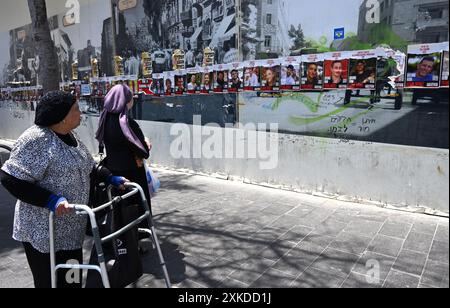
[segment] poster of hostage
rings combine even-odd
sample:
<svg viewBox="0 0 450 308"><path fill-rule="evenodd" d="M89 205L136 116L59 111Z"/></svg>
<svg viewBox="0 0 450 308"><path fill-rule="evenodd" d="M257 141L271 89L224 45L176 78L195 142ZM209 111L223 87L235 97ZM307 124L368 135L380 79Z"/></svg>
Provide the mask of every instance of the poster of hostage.
<svg viewBox="0 0 450 308"><path fill-rule="evenodd" d="M289 90L296 91L300 90L300 75L301 61L301 57L289 57L282 60L281 71L281 83L280 90Z"/></svg>
<svg viewBox="0 0 450 308"><path fill-rule="evenodd" d="M278 59L270 59L263 62L261 69L261 90L267 92L275 91L279 91L280 89L281 61Z"/></svg>
<svg viewBox="0 0 450 308"><path fill-rule="evenodd" d="M350 64L349 82L348 89L368 89L372 90L375 89L377 72L377 52L373 50L369 50L365 51L358 51L352 54L351 53Z"/></svg>
<svg viewBox="0 0 450 308"><path fill-rule="evenodd" d="M325 59L324 64L325 67L324 72L325 77L324 89L339 89L343 90L347 89L348 82L349 64L349 54L345 52L335 52L333 53L329 53L325 55Z"/></svg>
<svg viewBox="0 0 450 308"><path fill-rule="evenodd" d="M323 71L324 73L323 64L324 66L323 58L323 54L309 55L302 56L302 71L301 90L323 90Z"/></svg>
<svg viewBox="0 0 450 308"><path fill-rule="evenodd" d="M406 82L406 88L437 88L440 86L441 74L441 68L442 54L445 48L445 44L422 44L420 45L414 45L408 46L408 48Z"/></svg>

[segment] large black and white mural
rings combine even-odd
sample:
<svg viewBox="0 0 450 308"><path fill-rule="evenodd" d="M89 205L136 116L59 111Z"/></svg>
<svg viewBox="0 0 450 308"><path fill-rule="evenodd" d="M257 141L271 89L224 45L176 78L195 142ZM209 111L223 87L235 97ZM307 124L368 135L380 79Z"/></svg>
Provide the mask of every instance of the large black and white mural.
<svg viewBox="0 0 450 308"><path fill-rule="evenodd" d="M141 0L131 1L127 7L119 1L112 0L113 6L116 18L117 35L116 40L117 55L125 59L125 74L134 74L138 68L142 52L150 52L153 60L153 69L155 73L172 70L172 54L174 50L179 49L185 52L186 68L201 66L203 62L203 50L208 47L215 51L215 64L229 63L238 61L236 14L235 0Z"/></svg>
<svg viewBox="0 0 450 308"><path fill-rule="evenodd" d="M80 18L79 23L68 23L65 12L49 17L51 36L54 41L60 67L60 81L65 82L71 80L72 70L72 64L78 61L78 68L82 80L83 75L89 75L91 68L91 59L96 58L102 60L102 51L104 51L106 46L106 41L105 23L111 22L111 13L109 0L91 0L85 5L81 5L79 14ZM7 52L3 50L0 62L1 68L1 78L3 85L11 82L22 83L26 82L32 85L39 84L38 80L39 74L39 59L33 42L31 25L27 25L11 30L7 33L0 34L3 47L5 43L9 48Z"/></svg>

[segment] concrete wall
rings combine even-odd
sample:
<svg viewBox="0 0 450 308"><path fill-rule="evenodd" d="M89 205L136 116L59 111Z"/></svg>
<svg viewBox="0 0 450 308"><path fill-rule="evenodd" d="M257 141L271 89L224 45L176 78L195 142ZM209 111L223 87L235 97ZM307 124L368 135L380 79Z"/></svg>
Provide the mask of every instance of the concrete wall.
<svg viewBox="0 0 450 308"><path fill-rule="evenodd" d="M401 207L423 207L449 213L449 151L445 150L371 143L279 134L264 134L263 137L278 143L279 163L275 170L260 170L261 160L255 159L174 159L170 151L171 143L177 137L169 135L172 125L167 123L141 122L142 127L146 135L151 138L154 144L152 163L170 168L186 169L205 174L219 174L226 178L242 179L246 182L283 188L306 193L319 194L348 200L365 202L369 201ZM0 138L15 139L28 127L32 124L34 116L32 112L1 109L0 114ZM97 118L86 118L78 131L89 148L96 154L96 143L93 138L97 125ZM227 129L206 127L218 134L224 134ZM246 136L237 141L248 140ZM189 126L191 130L195 126Z"/></svg>

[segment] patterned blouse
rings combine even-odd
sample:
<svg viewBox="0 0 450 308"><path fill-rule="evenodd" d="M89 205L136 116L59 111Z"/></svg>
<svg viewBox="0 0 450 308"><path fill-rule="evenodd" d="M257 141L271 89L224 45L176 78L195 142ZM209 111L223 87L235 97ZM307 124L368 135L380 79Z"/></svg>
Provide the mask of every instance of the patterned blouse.
<svg viewBox="0 0 450 308"><path fill-rule="evenodd" d="M30 182L50 191L54 194L65 197L70 204L87 204L89 200L90 176L95 164L94 160L85 146L74 133L74 136L78 143L78 147L71 147L64 143L51 129L34 126L26 131L18 140L9 159L2 168L5 172L18 179ZM28 243L41 253L49 253L49 210L45 208L40 208L18 201L16 206L14 223L13 238L18 241ZM71 214L55 218L55 251L70 251L82 248L86 229L87 217Z"/></svg>

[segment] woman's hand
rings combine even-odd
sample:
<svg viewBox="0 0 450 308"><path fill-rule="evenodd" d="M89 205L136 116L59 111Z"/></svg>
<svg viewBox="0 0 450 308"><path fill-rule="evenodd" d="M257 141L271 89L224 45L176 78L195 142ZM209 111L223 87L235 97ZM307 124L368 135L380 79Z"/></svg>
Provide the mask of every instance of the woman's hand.
<svg viewBox="0 0 450 308"><path fill-rule="evenodd" d="M61 216L70 214L74 212L74 210L67 201L63 201L59 203L56 208L55 213L56 216Z"/></svg>
<svg viewBox="0 0 450 308"><path fill-rule="evenodd" d="M110 176L108 179L107 183L121 190L126 190L125 184L130 182L129 180L123 177L115 176Z"/></svg>
<svg viewBox="0 0 450 308"><path fill-rule="evenodd" d="M149 149L149 152L153 151L152 150L153 145L152 144L150 139L146 137L145 140L146 143Z"/></svg>

